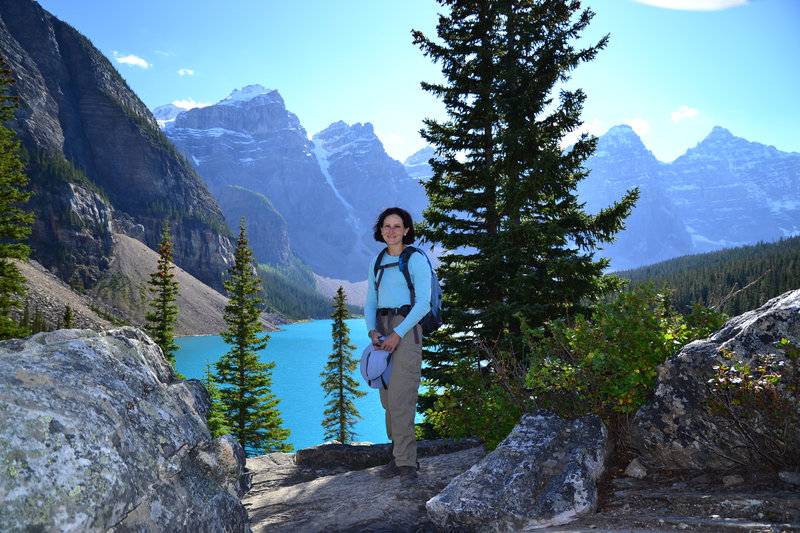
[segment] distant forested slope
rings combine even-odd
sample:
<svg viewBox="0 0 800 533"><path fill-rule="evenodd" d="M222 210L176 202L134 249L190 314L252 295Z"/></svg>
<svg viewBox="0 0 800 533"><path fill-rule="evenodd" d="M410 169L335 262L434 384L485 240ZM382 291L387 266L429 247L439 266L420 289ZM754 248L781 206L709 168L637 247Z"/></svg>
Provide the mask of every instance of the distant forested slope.
<svg viewBox="0 0 800 533"><path fill-rule="evenodd" d="M258 274L262 283L262 290L259 296L265 311L279 314L291 320L316 319L329 319L333 309L333 300L319 293L313 273L310 267L296 260L292 267L285 267L263 264L258 264ZM358 314L363 313L363 308L348 304L351 313Z"/></svg>
<svg viewBox="0 0 800 533"><path fill-rule="evenodd" d="M635 269L615 272L620 277L631 280L631 285L652 282L658 287L667 287L675 291L676 302L682 310L690 310L692 303L699 303L722 311L732 317L760 306L770 299L787 291L800 288L800 237L793 237L774 242L745 246L709 253L681 257Z"/></svg>

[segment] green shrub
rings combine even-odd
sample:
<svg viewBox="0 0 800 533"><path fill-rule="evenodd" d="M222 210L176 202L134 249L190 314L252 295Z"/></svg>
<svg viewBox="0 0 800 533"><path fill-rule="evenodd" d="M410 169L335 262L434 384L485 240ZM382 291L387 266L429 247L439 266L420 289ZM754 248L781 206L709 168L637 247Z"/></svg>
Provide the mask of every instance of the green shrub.
<svg viewBox="0 0 800 533"><path fill-rule="evenodd" d="M532 329L523 324L524 346L522 355L498 349L499 343L491 346L479 344L471 363L461 362L450 370L452 385L438 391L434 407L426 411L426 423L431 424L436 434L451 437L479 437L491 450L507 435L524 413L541 407L571 419L594 413L600 416L609 426L616 441L624 444L626 420L652 397L657 366L690 341L707 336L724 324L725 316L697 305L690 316L684 317L673 308L671 292L656 289L651 285L642 285L622 293L614 302L597 304L589 319L580 314L569 320L552 321L543 328Z"/></svg>
<svg viewBox="0 0 800 533"><path fill-rule="evenodd" d="M709 407L711 412L718 414L728 421L730 430L738 436L738 441L745 443L745 450L735 450L737 456L743 452L752 459L760 458L778 468L800 468L800 348L783 338L777 345L785 353L787 361L770 354L755 356L748 363L733 357L733 353L723 352L724 361L715 367L715 374L709 381L710 388Z"/></svg>
<svg viewBox="0 0 800 533"><path fill-rule="evenodd" d="M486 448L491 451L505 438L519 421L523 413L531 410L532 406L524 387L525 371L509 353L492 350L482 345L480 352L488 359L483 361L480 369L464 361L459 362L453 370L453 384L438 395L433 408L426 411L426 423L432 425L436 435L457 438L477 437L483 440Z"/></svg>
<svg viewBox="0 0 800 533"><path fill-rule="evenodd" d="M669 291L657 290L651 285L643 285L622 293L616 301L597 305L590 318L578 315L573 320L550 322L546 330L527 330L531 364L526 381L537 407L548 409L564 417L574 418L595 412L603 419L618 439L628 417L648 401L653 391L657 365L692 340L704 337L721 326L725 316L697 306L690 317L684 317L673 308Z"/></svg>

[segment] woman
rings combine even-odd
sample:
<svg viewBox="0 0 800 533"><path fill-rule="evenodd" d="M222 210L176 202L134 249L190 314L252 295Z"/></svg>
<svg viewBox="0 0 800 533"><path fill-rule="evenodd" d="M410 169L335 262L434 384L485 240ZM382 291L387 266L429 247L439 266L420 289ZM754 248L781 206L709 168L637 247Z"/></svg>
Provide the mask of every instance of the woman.
<svg viewBox="0 0 800 533"><path fill-rule="evenodd" d="M367 300L365 307L365 319L371 342L380 349L392 352L392 371L387 389L379 388L381 403L384 408L387 435L393 445L393 458L380 472L382 477L401 476L405 481L417 479L416 443L414 423L421 372L422 348L422 332L418 322L430 311L430 293L431 273L426 258L420 253L411 253L408 259L408 269L415 294L413 305L406 279L398 267L400 255L415 238L412 218L408 212L398 207L383 210L374 227L375 241L386 243L386 248L370 263ZM377 277L375 265L380 260Z"/></svg>

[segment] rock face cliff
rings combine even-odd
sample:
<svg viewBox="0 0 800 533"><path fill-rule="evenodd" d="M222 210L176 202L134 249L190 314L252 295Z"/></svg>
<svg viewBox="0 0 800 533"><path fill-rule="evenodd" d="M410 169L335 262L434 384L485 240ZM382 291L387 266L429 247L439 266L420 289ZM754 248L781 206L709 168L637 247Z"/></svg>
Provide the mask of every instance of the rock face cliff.
<svg viewBox="0 0 800 533"><path fill-rule="evenodd" d="M208 394L199 380L176 381L172 369L159 348L138 329L125 328L100 334L87 330L62 330L0 343L0 434L2 441L0 480L0 530L11 531L103 532L108 531L250 531L247 511L238 499L251 488L243 450L229 435L212 441L206 420L210 404Z"/></svg>
<svg viewBox="0 0 800 533"><path fill-rule="evenodd" d="M264 195L236 186L229 185L218 189L216 196L226 218L235 229L244 217L248 233L249 244L257 262L290 267L295 259L290 244L287 224L281 215Z"/></svg>
<svg viewBox="0 0 800 533"><path fill-rule="evenodd" d="M21 102L12 125L22 142L33 196L29 204L36 217L30 242L33 258L74 286L92 286L111 259L114 231L121 231L156 249L164 222L169 220L177 264L213 288L222 289L222 276L231 259L233 247L221 210L189 164L173 148L158 128L156 120L107 60L86 38L30 0L0 0L0 47L17 82L12 89Z"/></svg>

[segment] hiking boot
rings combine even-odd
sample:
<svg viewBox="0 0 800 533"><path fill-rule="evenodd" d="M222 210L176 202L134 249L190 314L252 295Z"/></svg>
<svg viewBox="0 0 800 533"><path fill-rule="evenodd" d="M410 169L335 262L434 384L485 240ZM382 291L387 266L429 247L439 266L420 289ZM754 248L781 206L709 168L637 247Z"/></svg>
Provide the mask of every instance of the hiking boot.
<svg viewBox="0 0 800 533"><path fill-rule="evenodd" d="M394 457L391 461L379 469L378 473L381 478L390 478L399 475L400 471L395 462Z"/></svg>
<svg viewBox="0 0 800 533"><path fill-rule="evenodd" d="M411 482L416 481L418 477L417 468L410 466L398 466L399 474L400 478L402 482Z"/></svg>

